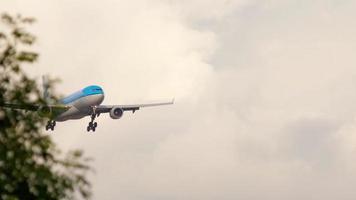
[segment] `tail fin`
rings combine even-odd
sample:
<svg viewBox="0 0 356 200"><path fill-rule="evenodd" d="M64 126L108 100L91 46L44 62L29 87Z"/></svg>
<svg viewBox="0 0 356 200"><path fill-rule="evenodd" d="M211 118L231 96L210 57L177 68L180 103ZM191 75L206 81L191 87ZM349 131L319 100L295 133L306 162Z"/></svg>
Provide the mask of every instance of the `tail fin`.
<svg viewBox="0 0 356 200"><path fill-rule="evenodd" d="M42 76L42 81L43 93L43 97L46 103L49 103L49 93L48 91L49 87L48 78L46 76Z"/></svg>

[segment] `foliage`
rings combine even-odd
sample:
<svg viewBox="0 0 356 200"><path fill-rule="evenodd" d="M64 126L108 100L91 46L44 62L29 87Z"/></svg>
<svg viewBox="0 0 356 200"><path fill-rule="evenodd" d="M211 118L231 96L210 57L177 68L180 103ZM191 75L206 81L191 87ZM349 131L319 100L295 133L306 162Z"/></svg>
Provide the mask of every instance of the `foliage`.
<svg viewBox="0 0 356 200"><path fill-rule="evenodd" d="M5 109L0 109L0 199L9 200L25 199L29 200L34 199L74 199L81 196L87 200L90 196L90 184L86 178L86 174L90 168L86 164L88 159L83 158L83 152L78 150L72 151L64 158L51 139L48 135L41 132L47 120L39 117L36 112L28 112ZM23 17L19 15L13 16L6 14L2 14L0 26L0 104L7 102L25 104L44 104L44 100L37 86L37 80L30 77L23 71L22 66L28 66L38 59L38 54L28 49L33 45L36 40L35 36L26 30L28 26L36 21L32 18ZM50 89L53 88L53 83L49 82Z"/></svg>

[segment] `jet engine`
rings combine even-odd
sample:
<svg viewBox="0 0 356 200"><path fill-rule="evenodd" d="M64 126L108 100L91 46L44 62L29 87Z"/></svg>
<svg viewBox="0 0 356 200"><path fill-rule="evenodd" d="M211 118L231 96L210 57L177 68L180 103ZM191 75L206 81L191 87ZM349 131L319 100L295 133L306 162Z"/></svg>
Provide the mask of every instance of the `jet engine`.
<svg viewBox="0 0 356 200"><path fill-rule="evenodd" d="M122 117L124 112L124 110L122 108L118 107L113 107L110 111L110 117L113 119L118 119Z"/></svg>
<svg viewBox="0 0 356 200"><path fill-rule="evenodd" d="M38 112L37 110L39 116L42 117L51 117L52 113L52 111L51 107L47 106L41 106L40 108L39 106Z"/></svg>

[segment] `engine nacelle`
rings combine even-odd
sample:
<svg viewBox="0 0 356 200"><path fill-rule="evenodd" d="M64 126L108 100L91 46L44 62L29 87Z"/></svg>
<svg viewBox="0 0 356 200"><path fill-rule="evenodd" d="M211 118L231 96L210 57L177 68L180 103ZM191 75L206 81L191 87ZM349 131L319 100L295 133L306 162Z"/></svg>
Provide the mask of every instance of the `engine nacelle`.
<svg viewBox="0 0 356 200"><path fill-rule="evenodd" d="M51 117L52 113L52 111L51 107L47 106L41 106L38 110L38 112L37 110L39 116L42 117Z"/></svg>
<svg viewBox="0 0 356 200"><path fill-rule="evenodd" d="M124 112L124 110L122 108L118 107L113 107L110 111L110 117L113 119L118 119L122 117Z"/></svg>

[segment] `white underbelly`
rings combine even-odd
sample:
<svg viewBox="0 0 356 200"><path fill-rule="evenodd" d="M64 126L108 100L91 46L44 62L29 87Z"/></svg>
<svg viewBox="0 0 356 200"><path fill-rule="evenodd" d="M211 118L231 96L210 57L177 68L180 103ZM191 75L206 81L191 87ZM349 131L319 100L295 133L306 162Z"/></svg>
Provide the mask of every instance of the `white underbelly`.
<svg viewBox="0 0 356 200"><path fill-rule="evenodd" d="M92 106L100 105L105 97L101 94L96 94L98 95L92 95L84 97L81 98L75 101L68 105L72 106L71 108L58 116L55 120L58 121L64 121L72 119L79 119L84 117L90 115Z"/></svg>
<svg viewBox="0 0 356 200"><path fill-rule="evenodd" d="M88 115L87 114L83 112L82 112L73 106L74 107L72 107L68 110L56 117L55 121L64 121L72 119L79 119L84 117Z"/></svg>

